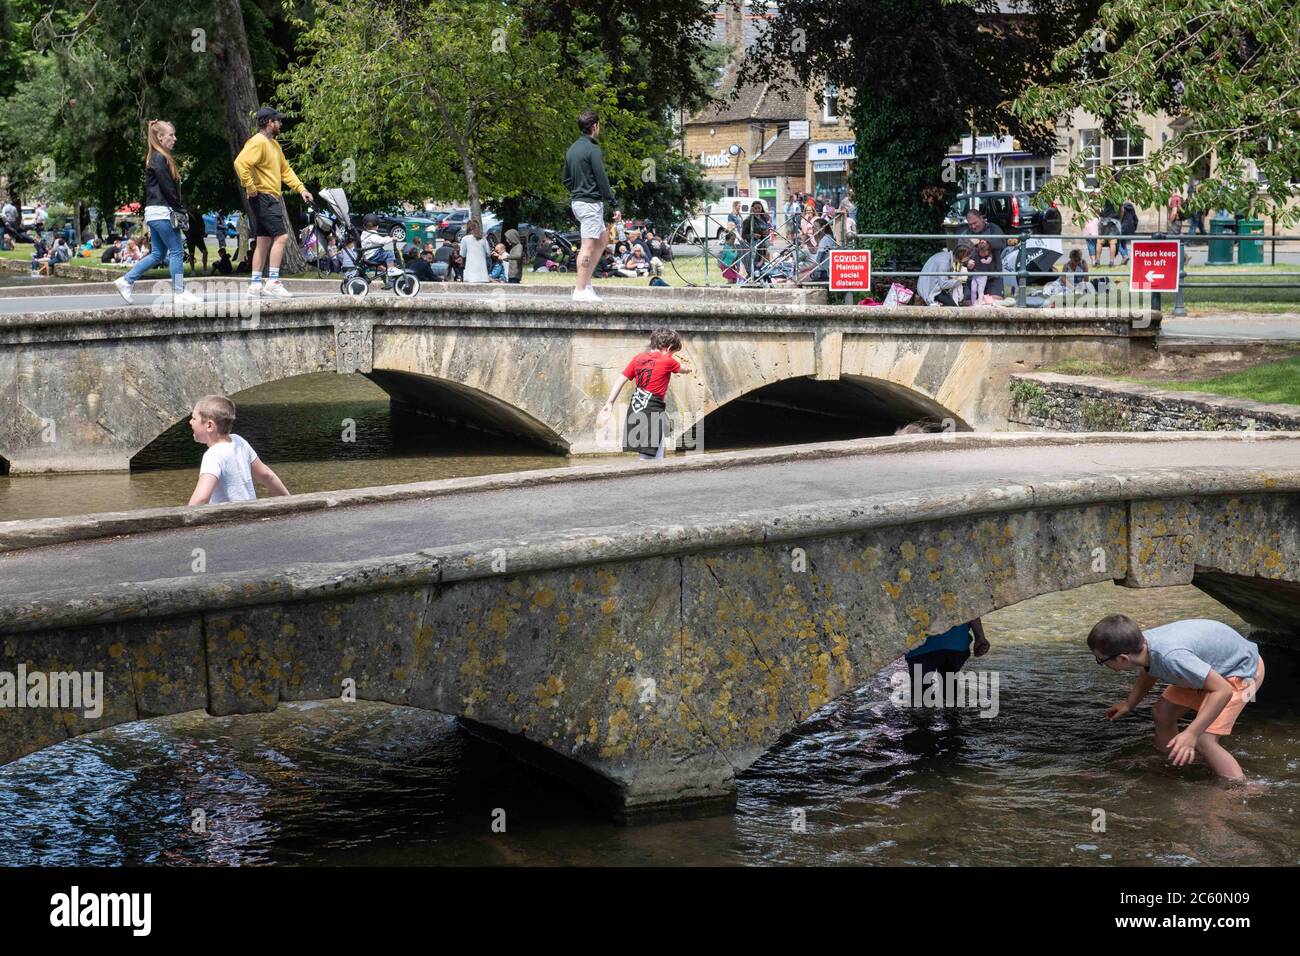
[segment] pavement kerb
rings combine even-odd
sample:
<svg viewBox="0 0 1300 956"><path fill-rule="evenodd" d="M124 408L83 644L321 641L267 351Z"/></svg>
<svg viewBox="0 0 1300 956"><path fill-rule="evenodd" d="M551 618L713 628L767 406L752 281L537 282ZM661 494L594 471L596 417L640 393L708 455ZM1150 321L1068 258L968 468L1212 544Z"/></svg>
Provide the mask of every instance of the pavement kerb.
<svg viewBox="0 0 1300 956"><path fill-rule="evenodd" d="M1184 468L1168 474L1115 474L1032 485L1017 484L919 494L908 492L746 513L694 524L647 527L642 524L559 531L528 540L491 539L445 548L343 562L294 564L285 567L127 583L99 589L69 588L53 590L17 600L0 601L0 634L114 623L292 601L320 600L407 587L423 587L469 580L729 548L798 541L877 528L1028 509L1175 497L1201 497L1277 492L1300 492L1300 468L1242 475L1237 468Z"/></svg>
<svg viewBox="0 0 1300 956"><path fill-rule="evenodd" d="M336 508L362 506L472 492L497 491L542 484L595 481L659 472L665 469L692 471L869 455L970 449L1044 447L1132 441L1132 433L968 432L884 437L690 456L664 462L639 462L599 464L312 493L193 508L186 506L0 522L0 553L107 537L236 522L262 520ZM1197 441L1270 441L1300 439L1300 432L1143 432L1142 442Z"/></svg>

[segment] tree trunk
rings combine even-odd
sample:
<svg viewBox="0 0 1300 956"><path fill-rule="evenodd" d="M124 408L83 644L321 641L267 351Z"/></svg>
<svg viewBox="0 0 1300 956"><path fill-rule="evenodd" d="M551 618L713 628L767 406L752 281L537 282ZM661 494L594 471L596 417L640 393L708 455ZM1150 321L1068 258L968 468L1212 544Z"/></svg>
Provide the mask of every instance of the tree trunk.
<svg viewBox="0 0 1300 956"><path fill-rule="evenodd" d="M254 117L259 105L240 0L213 0L213 24L212 63L220 86L224 92L227 138L232 162L254 130ZM281 196L282 211L285 223L290 231L281 268L284 274L300 273L306 270L306 262ZM243 211L242 221L249 222L250 209L246 193L241 186L239 190Z"/></svg>
<svg viewBox="0 0 1300 956"><path fill-rule="evenodd" d="M463 170L466 178L467 194L471 220L481 220L481 204L477 179L476 167L467 147L462 147L460 151Z"/></svg>

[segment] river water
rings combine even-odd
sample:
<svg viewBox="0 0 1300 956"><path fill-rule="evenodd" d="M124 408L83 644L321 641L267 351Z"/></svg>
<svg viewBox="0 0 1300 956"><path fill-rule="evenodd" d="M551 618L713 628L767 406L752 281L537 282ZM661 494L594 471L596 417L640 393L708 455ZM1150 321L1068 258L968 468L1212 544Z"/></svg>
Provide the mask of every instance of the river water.
<svg viewBox="0 0 1300 956"><path fill-rule="evenodd" d="M993 651L976 666L999 673L999 714L986 720L973 710L920 714L893 704L889 668L800 727L740 778L736 811L709 818L617 827L565 786L458 730L452 718L364 702L284 705L274 714L210 718L198 712L121 726L63 743L0 768L0 864L804 864L1283 865L1300 863L1298 659L1265 647L1269 678L1227 744L1251 778L1247 786L1218 784L1203 766L1174 770L1152 748L1149 712L1110 724L1102 714L1127 691L1128 680L1096 665L1082 642L1088 626L1105 613L1126 612L1148 626L1183 617L1213 615L1240 626L1232 616L1192 587L1139 592L1102 584L1028 601L984 618ZM506 833L492 832L493 812L505 810ZM206 834L193 833L195 811L204 811ZM1097 809L1105 812L1105 832L1093 832Z"/></svg>
<svg viewBox="0 0 1300 956"><path fill-rule="evenodd" d="M386 394L363 376L325 372L269 383L236 396L239 419L234 427L295 493L300 493L629 460L627 455L569 457L543 451L523 442L442 425L420 415L392 416ZM187 422L183 420L134 457L130 473L0 476L0 521L186 504L196 484L203 447L194 442ZM707 422L701 444L712 451L770 444L839 440L893 432L894 423L860 423L795 413L786 409L735 404Z"/></svg>
<svg viewBox="0 0 1300 956"><path fill-rule="evenodd" d="M1106 706L1123 698L1130 681L1096 665L1082 642L1091 623L1108 613L1126 612L1148 627L1185 617L1214 617L1245 628L1230 612L1192 587L1137 591L1101 584L1025 602L984 618L993 651L967 668L999 674L999 713L986 720L975 711L919 712L891 702L893 665L798 728L740 778L734 813L619 828L568 788L465 733L443 715L362 702L282 705L276 714L210 718L200 712L126 725L68 741L0 768L0 864L192 863L197 864L1068 864L1107 865L1294 864L1300 861L1300 691L1300 656L1265 647L1269 679L1227 743L1251 777L1248 785L1221 785L1201 766L1173 769L1152 749L1149 710L1113 724L1102 719ZM329 377L265 387L240 404L242 432L296 491L556 466L566 461L510 442L391 422L383 395L363 380ZM199 451L182 425L142 455L132 475L0 478L0 516L19 517L183 503L193 485ZM840 423L787 423L797 438L849 437ZM341 419L355 419L358 441L339 444ZM505 810L506 833L492 831L493 812ZM203 811L206 833L194 833L195 811Z"/></svg>

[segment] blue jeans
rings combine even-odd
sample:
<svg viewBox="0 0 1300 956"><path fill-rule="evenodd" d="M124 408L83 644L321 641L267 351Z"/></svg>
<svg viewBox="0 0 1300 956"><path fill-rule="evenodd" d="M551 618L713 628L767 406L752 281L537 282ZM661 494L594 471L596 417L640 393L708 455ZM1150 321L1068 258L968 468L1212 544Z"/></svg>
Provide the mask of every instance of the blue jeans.
<svg viewBox="0 0 1300 956"><path fill-rule="evenodd" d="M147 223L151 237L151 253L135 264L125 277L128 284L133 284L144 273L162 263L165 257L168 264L174 290L178 293L184 291L183 264L183 239L179 231L172 226L169 220L155 220Z"/></svg>
<svg viewBox="0 0 1300 956"><path fill-rule="evenodd" d="M661 437L656 453L652 454L643 452L639 454L639 460L662 460L665 458L666 444L666 437Z"/></svg>

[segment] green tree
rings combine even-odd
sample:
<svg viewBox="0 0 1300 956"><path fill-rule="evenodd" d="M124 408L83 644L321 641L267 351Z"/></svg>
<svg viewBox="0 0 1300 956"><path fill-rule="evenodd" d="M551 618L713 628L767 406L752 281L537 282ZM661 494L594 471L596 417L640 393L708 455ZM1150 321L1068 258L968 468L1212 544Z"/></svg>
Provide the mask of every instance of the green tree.
<svg viewBox="0 0 1300 956"><path fill-rule="evenodd" d="M479 217L484 197L501 199L531 192L560 199L560 158L576 133L574 120L580 109L591 106L607 117L607 160L615 177L628 175L633 158L619 145L640 133L644 120L618 112L597 60L572 71L561 66L556 37L540 32L525 38L520 17L511 5L480 0L450 0L434 5L406 0L331 0L318 6L316 24L302 37L310 58L289 68L280 90L300 118L291 127L290 140L304 155L303 167L325 184L340 182L354 197L374 206L421 197L468 198L472 216Z"/></svg>
<svg viewBox="0 0 1300 956"><path fill-rule="evenodd" d="M828 82L852 94L857 160L851 175L859 232L941 232L943 217L958 189L954 167L943 160L949 146L970 131L1004 133L1019 138L1024 149L1051 153L1056 147L1053 117L1030 117L1009 107L1030 80L1051 80L1052 56L1064 43L1086 32L1100 0L1023 0L1016 15L1007 14L1000 0L783 0L745 62L741 79L772 80L789 70L805 87L822 90ZM873 250L913 257L934 243L896 244L873 241Z"/></svg>
<svg viewBox="0 0 1300 956"><path fill-rule="evenodd" d="M293 29L276 0L171 0L166 4L113 4L84 0L17 0L14 6L26 19L15 28L14 46L23 48L24 76L15 83L0 119L0 167L15 183L68 203L89 200L108 210L143 197L144 122L154 118L168 119L177 127L184 197L191 210L237 207L243 200L230 160L253 130L258 80L269 90L275 73L292 54Z"/></svg>
<svg viewBox="0 0 1300 956"><path fill-rule="evenodd" d="M1226 3L1220 0L1111 0L1100 11L1095 28L1060 48L1053 65L1059 76L1054 82L1039 81L1024 91L1014 108L1028 122L1045 122L1077 105L1098 116L1106 133L1136 132L1138 115L1162 111L1181 119L1169 141L1149 147L1141 164L1125 168L1119 182L1107 166L1098 170L1101 192L1113 201L1127 198L1146 206L1164 205L1171 193L1184 189L1194 174L1203 176L1187 206L1200 211L1222 208L1272 216L1286 224L1297 222L1300 211L1293 203L1300 180L1300 79L1295 52L1300 35L1300 7L1290 0L1256 0L1250 3ZM1047 185L1047 194L1081 207L1086 173L1081 156Z"/></svg>

